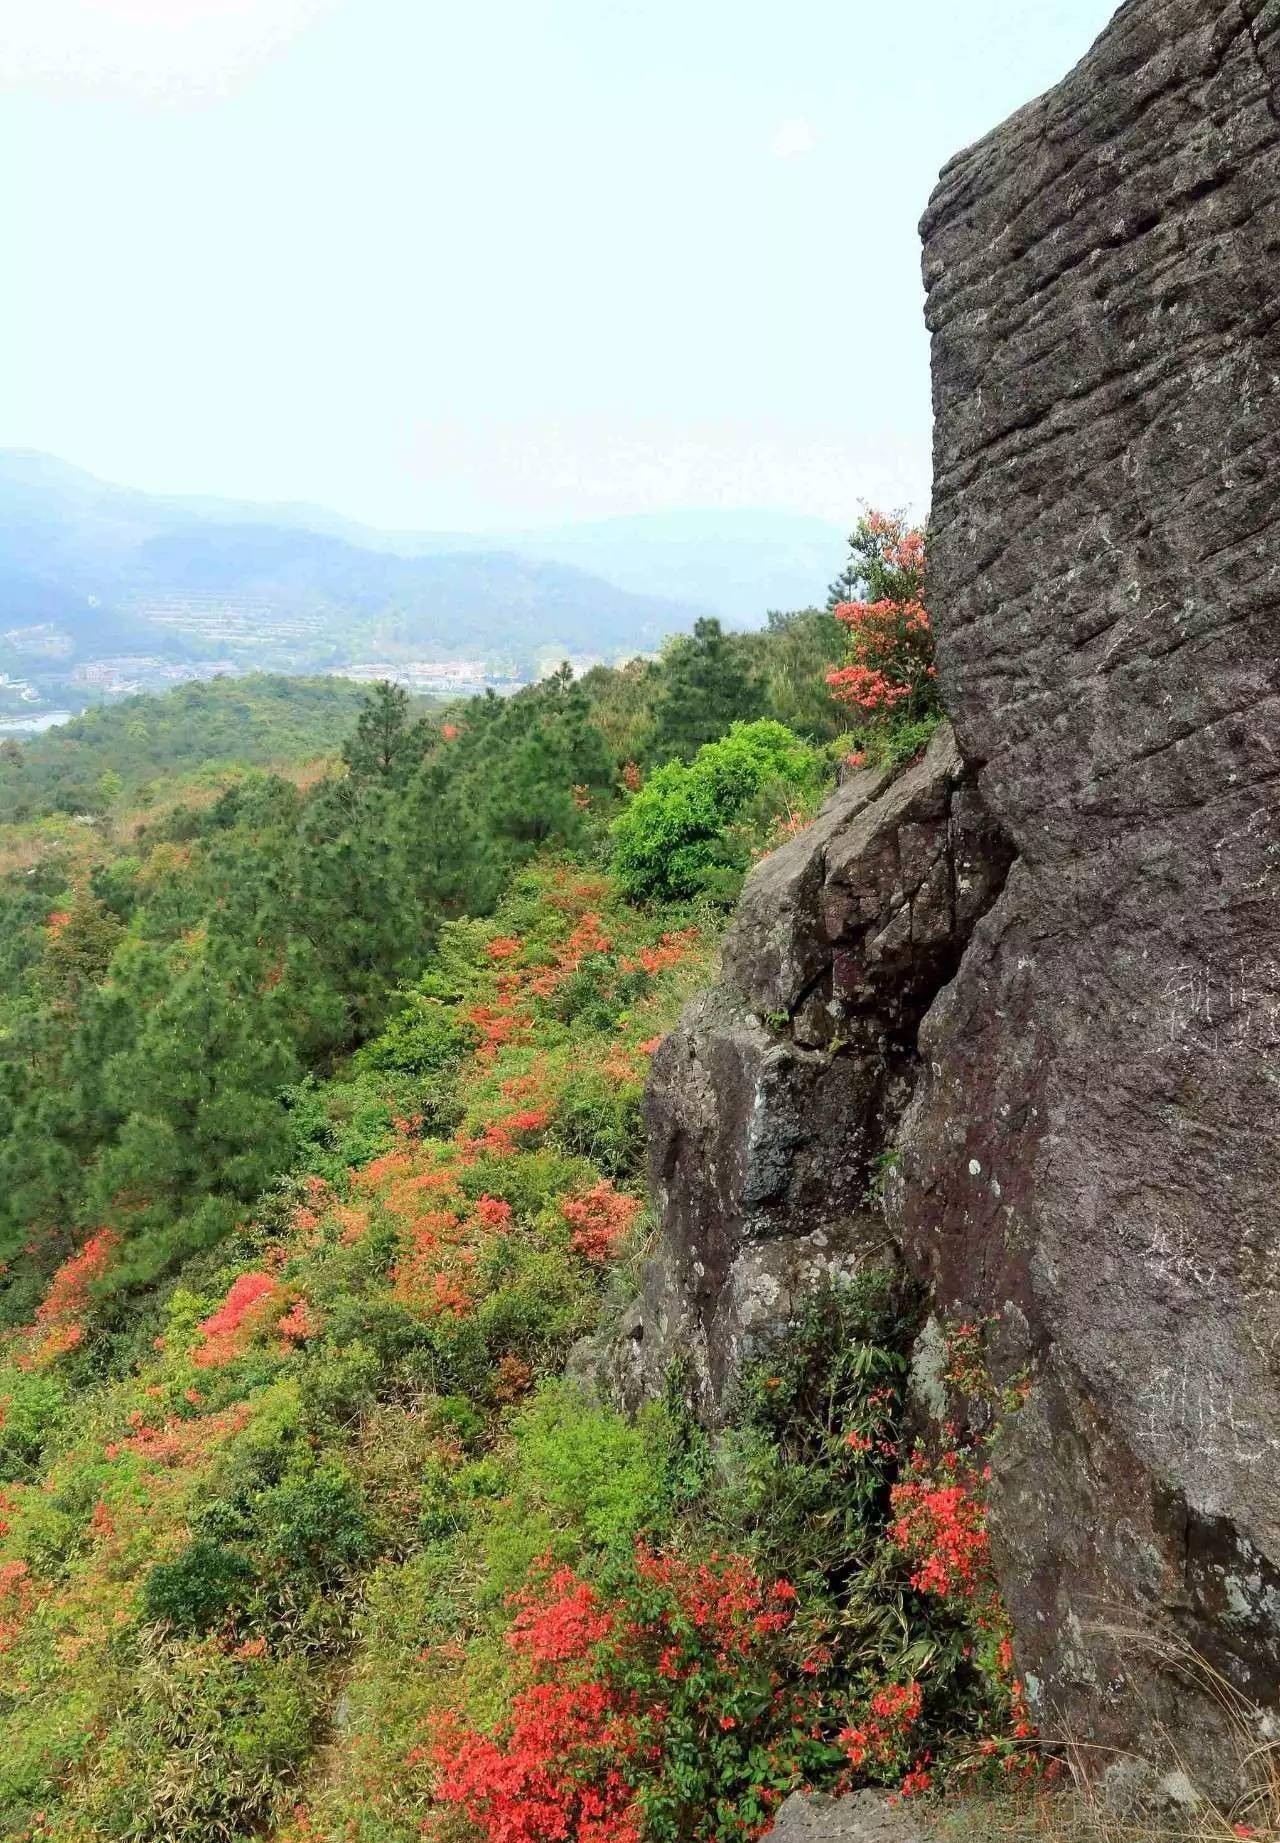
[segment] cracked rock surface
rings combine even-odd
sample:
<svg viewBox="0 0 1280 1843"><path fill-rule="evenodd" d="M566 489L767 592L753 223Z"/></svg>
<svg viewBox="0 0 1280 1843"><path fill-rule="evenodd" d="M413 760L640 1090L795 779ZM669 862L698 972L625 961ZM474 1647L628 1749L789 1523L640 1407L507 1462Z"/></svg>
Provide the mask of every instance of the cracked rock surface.
<svg viewBox="0 0 1280 1843"><path fill-rule="evenodd" d="M1270 1709L1280 1700L1280 617L1280 9L1275 0L1129 0L1081 67L945 169L923 225L936 418L929 590L946 701L985 809L1012 839L1018 861L920 1032L922 1071L905 1125L893 1225L941 1313L1002 1316L1000 1362L1009 1375L1029 1365L1035 1388L997 1452L993 1532L1022 1668L1045 1729L1156 1760L1176 1755L1203 1784L1229 1785L1237 1752L1213 1698L1170 1666L1177 1648L1191 1645L1248 1699Z"/></svg>
<svg viewBox="0 0 1280 1843"><path fill-rule="evenodd" d="M686 1359L695 1400L709 1421L718 1418L742 1360L761 1338L789 1323L801 1298L825 1274L896 1263L880 1206L868 1195L916 1082L916 1028L940 986L953 975L971 928L1003 883L1010 847L986 816L946 724L920 760L895 779L880 771L857 774L835 793L814 824L753 871L724 947L722 984L694 1002L654 1057L646 1102L652 1192L663 1224L660 1248L615 1356L615 1385L629 1403L657 1391L673 1357Z"/></svg>

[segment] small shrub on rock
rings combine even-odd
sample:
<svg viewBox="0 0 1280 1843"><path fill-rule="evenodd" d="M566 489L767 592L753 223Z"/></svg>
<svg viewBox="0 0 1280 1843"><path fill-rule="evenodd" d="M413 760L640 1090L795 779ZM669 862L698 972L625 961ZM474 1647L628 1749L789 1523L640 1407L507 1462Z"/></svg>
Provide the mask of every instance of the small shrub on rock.
<svg viewBox="0 0 1280 1843"><path fill-rule="evenodd" d="M770 788L773 797L764 803L770 818L789 803L811 802L823 782L821 755L778 722L735 723L723 738L700 748L691 763L669 762L654 773L612 827L614 871L623 892L633 900L681 900L713 892L717 899L733 899L733 872L739 885L762 821L761 796ZM731 830L755 803L754 826L736 834Z"/></svg>

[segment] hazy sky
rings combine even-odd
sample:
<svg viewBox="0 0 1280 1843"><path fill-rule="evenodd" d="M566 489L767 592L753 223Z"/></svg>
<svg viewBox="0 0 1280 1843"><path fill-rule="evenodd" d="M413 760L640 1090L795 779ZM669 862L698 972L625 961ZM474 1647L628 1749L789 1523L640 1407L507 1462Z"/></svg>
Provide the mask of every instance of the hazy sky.
<svg viewBox="0 0 1280 1843"><path fill-rule="evenodd" d="M929 399L915 226L941 162L1067 71L1111 17L1115 0L101 0L0 0L0 155L7 278L0 296L0 446L38 446L128 485L319 501L379 524L482 528L686 505L768 505L846 520L860 500L927 501Z"/></svg>

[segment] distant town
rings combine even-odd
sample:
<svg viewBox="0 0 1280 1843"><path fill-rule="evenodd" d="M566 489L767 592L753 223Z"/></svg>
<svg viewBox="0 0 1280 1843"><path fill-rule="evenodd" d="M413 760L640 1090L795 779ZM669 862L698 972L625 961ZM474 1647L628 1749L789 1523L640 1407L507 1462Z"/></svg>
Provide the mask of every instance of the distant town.
<svg viewBox="0 0 1280 1843"><path fill-rule="evenodd" d="M176 660L157 654L127 653L72 664L73 644L51 624L17 627L0 633L8 651L31 661L27 675L0 670L0 735L31 733L68 719L87 706L221 676L237 677L264 670L293 670L369 683L388 679L417 694L445 698L473 696L491 690L505 696L529 679L495 671L482 659L358 659L328 663L286 663L277 656L282 645L305 638L305 624L276 620L268 627L254 626L248 611L243 613L243 630L230 631L225 619L215 635L205 631L205 619L171 617L159 624L182 628L188 638L213 638L220 644L238 640L239 658L222 656ZM602 661L597 655L574 655L569 662L579 675ZM548 657L538 675L544 675L561 663ZM271 658L243 657L260 650Z"/></svg>

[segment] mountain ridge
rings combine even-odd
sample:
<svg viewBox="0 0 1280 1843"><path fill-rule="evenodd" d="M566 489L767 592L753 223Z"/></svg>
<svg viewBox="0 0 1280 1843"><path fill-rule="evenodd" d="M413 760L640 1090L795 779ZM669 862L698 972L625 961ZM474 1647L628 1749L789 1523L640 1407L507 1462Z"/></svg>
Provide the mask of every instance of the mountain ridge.
<svg viewBox="0 0 1280 1843"><path fill-rule="evenodd" d="M545 639L616 657L628 647L641 651L708 612L744 626L760 625L770 608L802 606L818 599L840 559L844 533L816 518L748 509L691 509L627 515L565 526L485 532L380 530L322 508L299 503L266 504L214 496L153 494L103 481L91 473L38 450L0 450L0 560L49 585L129 607L147 593L182 590L194 560L215 550L223 554L223 588L281 606L282 585L255 572L264 530L276 533L277 563L291 551L286 609L306 590L322 605L335 599L323 566L337 565L345 595L358 575L362 606L389 592L411 596L421 589L434 620L442 596L485 600L471 577L476 568L491 576L495 557L513 560L498 569L505 591L562 620L565 631L548 629ZM236 542L248 553L237 582L230 567ZM593 605L571 620L566 607L578 597ZM175 573L169 579L156 570L160 559Z"/></svg>

